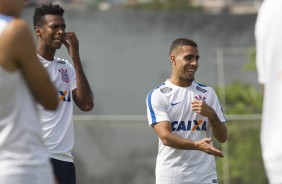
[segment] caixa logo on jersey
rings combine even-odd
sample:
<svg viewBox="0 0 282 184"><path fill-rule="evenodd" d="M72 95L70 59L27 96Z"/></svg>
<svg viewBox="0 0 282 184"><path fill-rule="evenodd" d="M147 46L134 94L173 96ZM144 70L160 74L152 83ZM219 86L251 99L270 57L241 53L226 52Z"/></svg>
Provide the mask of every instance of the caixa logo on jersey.
<svg viewBox="0 0 282 184"><path fill-rule="evenodd" d="M190 120L188 121L173 121L171 124L172 131L207 131L206 121L200 120Z"/></svg>
<svg viewBox="0 0 282 184"><path fill-rule="evenodd" d="M59 91L60 97L59 96L59 101L71 102L71 93L67 91Z"/></svg>

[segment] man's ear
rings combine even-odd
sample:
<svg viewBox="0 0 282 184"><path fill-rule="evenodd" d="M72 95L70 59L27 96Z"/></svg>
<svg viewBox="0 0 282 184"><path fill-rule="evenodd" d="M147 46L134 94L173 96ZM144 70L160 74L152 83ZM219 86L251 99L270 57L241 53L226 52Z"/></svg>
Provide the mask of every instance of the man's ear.
<svg viewBox="0 0 282 184"><path fill-rule="evenodd" d="M175 57L172 53L170 56L170 60L173 66L174 65L176 64Z"/></svg>
<svg viewBox="0 0 282 184"><path fill-rule="evenodd" d="M35 28L34 29L37 37L41 35L41 30L39 26L35 26Z"/></svg>

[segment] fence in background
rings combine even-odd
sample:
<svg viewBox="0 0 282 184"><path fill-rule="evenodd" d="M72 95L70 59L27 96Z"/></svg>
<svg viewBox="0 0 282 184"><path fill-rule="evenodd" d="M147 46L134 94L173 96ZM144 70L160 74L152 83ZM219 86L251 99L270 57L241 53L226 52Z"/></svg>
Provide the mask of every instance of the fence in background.
<svg viewBox="0 0 282 184"><path fill-rule="evenodd" d="M155 184L154 172L156 155L157 155L158 140L153 130L149 127L145 116L99 116L77 115L74 117L75 135L75 143L74 152L78 184ZM222 145L215 142L215 146L223 150L226 158L216 158L219 182L225 184L251 184L249 183L263 184L267 183L261 156L261 150L259 138L260 126L260 115L227 115L228 123L229 140Z"/></svg>

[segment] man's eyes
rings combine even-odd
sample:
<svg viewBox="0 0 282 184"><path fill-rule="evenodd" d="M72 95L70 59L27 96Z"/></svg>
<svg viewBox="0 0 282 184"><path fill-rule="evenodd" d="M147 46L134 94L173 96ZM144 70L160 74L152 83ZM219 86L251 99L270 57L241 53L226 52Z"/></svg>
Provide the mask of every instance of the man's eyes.
<svg viewBox="0 0 282 184"><path fill-rule="evenodd" d="M190 61L194 59L198 61L200 57L196 56L196 57L192 55L189 55L185 57L184 58L185 61Z"/></svg>
<svg viewBox="0 0 282 184"><path fill-rule="evenodd" d="M51 29L64 29L65 31L66 26L61 26L57 25L59 26L50 26Z"/></svg>

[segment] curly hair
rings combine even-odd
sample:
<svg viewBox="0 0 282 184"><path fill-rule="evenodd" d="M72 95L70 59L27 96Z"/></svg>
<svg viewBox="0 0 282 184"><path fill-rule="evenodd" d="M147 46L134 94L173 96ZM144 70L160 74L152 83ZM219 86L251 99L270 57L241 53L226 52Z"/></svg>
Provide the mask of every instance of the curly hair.
<svg viewBox="0 0 282 184"><path fill-rule="evenodd" d="M33 19L33 23L34 29L37 26L41 27L45 22L45 20L44 16L47 15L58 15L63 16L64 12L64 9L59 5L54 5L50 3L49 5L44 4L39 7L36 8L34 12Z"/></svg>

